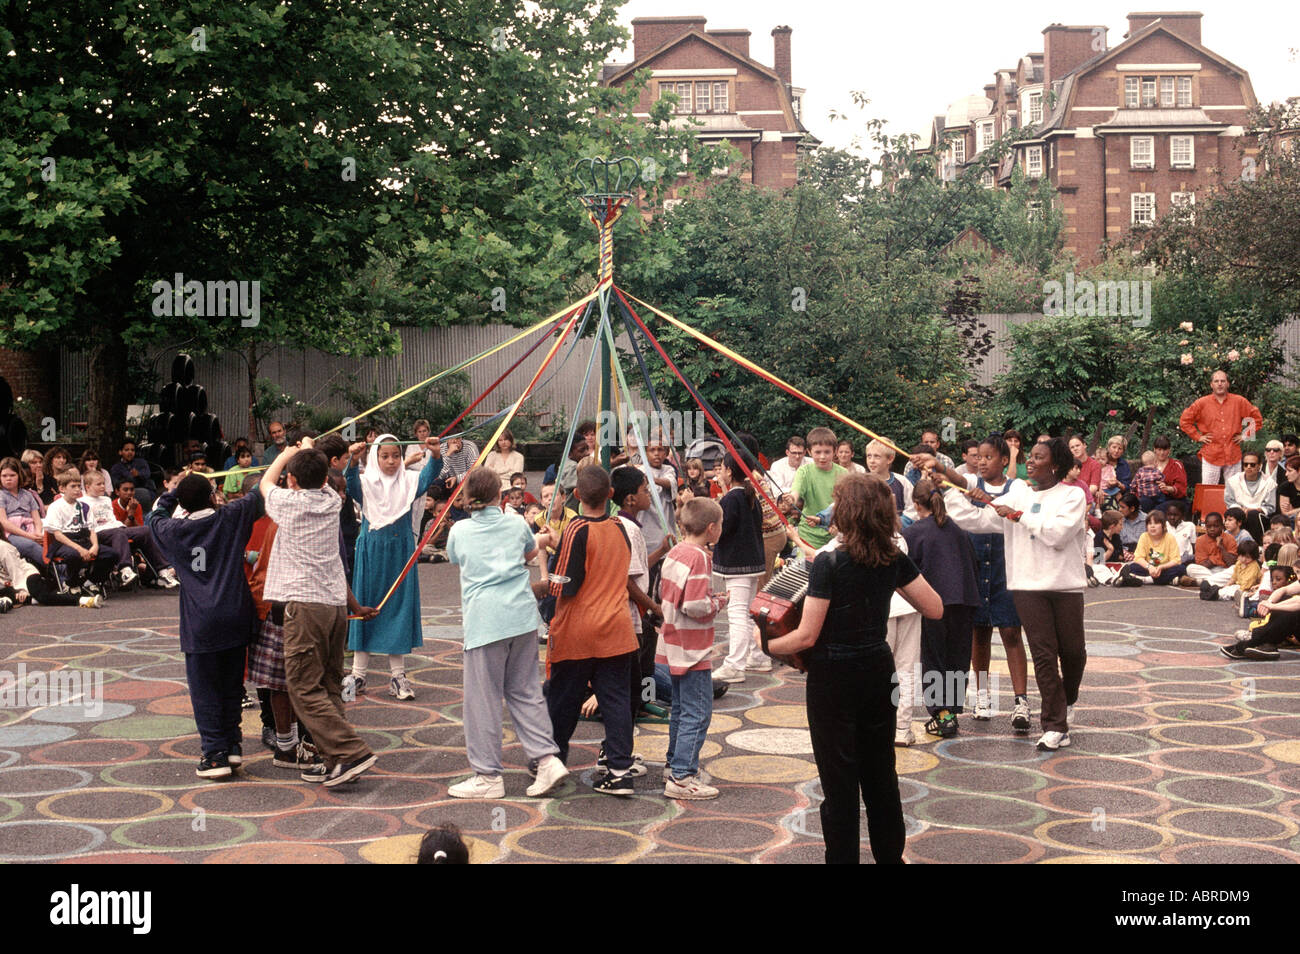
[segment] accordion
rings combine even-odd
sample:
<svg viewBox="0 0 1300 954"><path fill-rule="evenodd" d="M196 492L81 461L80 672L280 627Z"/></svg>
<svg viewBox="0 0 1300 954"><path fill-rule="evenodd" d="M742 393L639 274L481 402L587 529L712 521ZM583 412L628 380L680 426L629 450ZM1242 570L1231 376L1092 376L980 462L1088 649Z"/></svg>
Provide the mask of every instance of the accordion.
<svg viewBox="0 0 1300 954"><path fill-rule="evenodd" d="M806 672L807 666L800 653L785 655L768 653L767 647L769 639L786 635L797 628L801 619L803 603L808 589L811 564L804 560L786 563L758 593L750 605L749 612L757 627L762 648L765 653L801 672Z"/></svg>

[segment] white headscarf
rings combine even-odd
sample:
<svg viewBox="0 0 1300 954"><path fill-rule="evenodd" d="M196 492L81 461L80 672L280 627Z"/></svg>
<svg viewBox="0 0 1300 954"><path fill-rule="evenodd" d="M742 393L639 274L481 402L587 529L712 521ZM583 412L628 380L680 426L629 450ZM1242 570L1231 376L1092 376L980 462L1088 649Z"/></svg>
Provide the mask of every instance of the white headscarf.
<svg viewBox="0 0 1300 954"><path fill-rule="evenodd" d="M398 470L391 476L385 476L381 470L378 460L379 447L386 441L395 443L398 439L393 434L382 434L369 446L366 467L360 478L363 490L362 514L372 530L381 528L411 514L419 481L419 472L407 469L399 464Z"/></svg>

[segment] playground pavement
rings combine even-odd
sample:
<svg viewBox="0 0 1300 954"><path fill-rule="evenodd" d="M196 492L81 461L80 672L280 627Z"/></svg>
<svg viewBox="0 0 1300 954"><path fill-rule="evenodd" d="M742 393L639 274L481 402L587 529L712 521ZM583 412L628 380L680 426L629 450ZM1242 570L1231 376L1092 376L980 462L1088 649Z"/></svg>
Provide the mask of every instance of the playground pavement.
<svg viewBox="0 0 1300 954"><path fill-rule="evenodd" d="M380 683L347 710L380 761L360 782L328 791L270 763L256 709L244 711L245 763L236 780L209 784L193 774L199 753L179 647L176 593L149 591L112 598L102 610L23 607L0 619L0 671L85 673L94 706L8 703L0 709L0 862L410 862L422 831L449 820L464 829L475 862L820 862L819 786L806 727L803 677L788 668L751 676L717 701L702 764L722 794L711 802L676 802L663 798L660 775L667 725L641 723L635 747L651 765L630 799L603 797L589 787L601 723L580 723L570 759L573 774L552 799L528 799L523 754L507 725L505 800L467 801L448 798L447 787L469 773L463 748L459 593L454 567L421 565L424 644L408 662L417 699L398 703ZM1147 587L1139 590L1095 589L1087 594L1088 666L1067 749L1045 754L1009 728L1010 689L998 646L1000 713L986 723L963 718L957 738L934 741L916 725L919 744L896 752L912 862L1178 863L1300 862L1300 652L1285 652L1279 662L1232 662L1217 653L1225 637L1243 624L1227 603L1201 603L1194 592Z"/></svg>

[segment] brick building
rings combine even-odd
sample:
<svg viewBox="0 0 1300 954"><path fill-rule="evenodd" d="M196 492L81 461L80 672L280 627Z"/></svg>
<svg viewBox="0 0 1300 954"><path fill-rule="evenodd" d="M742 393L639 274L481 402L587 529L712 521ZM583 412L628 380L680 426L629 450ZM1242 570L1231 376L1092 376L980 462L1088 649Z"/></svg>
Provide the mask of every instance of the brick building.
<svg viewBox="0 0 1300 954"><path fill-rule="evenodd" d="M801 122L802 89L791 84L791 28L781 25L772 30L775 63L771 68L750 57L750 31L742 29L706 30L706 18L699 16L634 18L633 22L633 62L604 65L602 83L619 87L640 70L649 69L652 76L633 115L648 120L651 103L671 92L679 96L676 121L685 127L691 119L703 124L693 127L699 139L714 143L726 140L740 152L744 167L739 174L746 181L772 189L789 188L796 183L798 149L816 143Z"/></svg>
<svg viewBox="0 0 1300 954"><path fill-rule="evenodd" d="M1064 216L1065 244L1085 265L1097 262L1102 242L1119 240L1132 226L1148 224L1169 213L1194 214L1196 202L1222 178L1240 175L1247 158L1258 154L1258 141L1244 133L1257 104L1247 72L1202 45L1200 12L1130 13L1124 41L1109 47L1106 26L1052 24L1043 31L1043 52L1026 54L1015 69L1000 69L982 94L960 100L933 121L931 147L945 179L974 164L983 164L984 185L1006 187L1016 166L1029 178L1047 177L1058 191ZM996 164L980 153L1001 135L1024 126L1029 136L1015 143L1011 156Z"/></svg>

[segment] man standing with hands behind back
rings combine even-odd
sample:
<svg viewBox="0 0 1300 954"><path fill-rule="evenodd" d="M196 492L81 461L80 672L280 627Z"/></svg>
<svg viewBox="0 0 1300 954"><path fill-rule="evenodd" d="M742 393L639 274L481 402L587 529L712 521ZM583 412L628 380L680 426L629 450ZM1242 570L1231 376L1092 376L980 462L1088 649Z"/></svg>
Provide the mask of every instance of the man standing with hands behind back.
<svg viewBox="0 0 1300 954"><path fill-rule="evenodd" d="M1241 472L1241 442L1245 436L1253 436L1263 425L1261 412L1243 396L1229 393L1229 380L1226 371L1218 370L1212 376L1211 383L1212 393L1197 400L1183 412L1179 420L1180 429L1192 439L1203 445L1198 453L1202 461L1201 484L1223 484L1230 477Z"/></svg>

